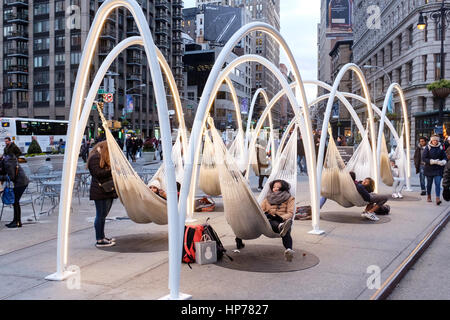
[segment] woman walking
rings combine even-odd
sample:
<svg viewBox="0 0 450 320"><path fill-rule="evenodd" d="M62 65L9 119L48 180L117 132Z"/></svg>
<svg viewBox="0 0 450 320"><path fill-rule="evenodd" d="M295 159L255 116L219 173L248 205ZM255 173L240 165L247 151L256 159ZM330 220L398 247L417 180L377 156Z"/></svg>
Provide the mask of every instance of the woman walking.
<svg viewBox="0 0 450 320"><path fill-rule="evenodd" d="M447 162L447 157L445 152L441 144L438 136L433 136L430 140L429 145L423 150L422 160L425 164L424 169L424 174L427 180L427 202L432 202L431 197L432 186L434 181L435 188L436 200L436 204L439 205L442 203L440 199L441 187L441 183L444 171L444 167Z"/></svg>
<svg viewBox="0 0 450 320"><path fill-rule="evenodd" d="M13 205L14 211L14 216L13 221L6 225L6 227L11 228L18 228L22 227L21 218L21 213L20 200L29 183L28 177L26 175L22 167L20 166L16 156L12 155L6 155L1 158L0 163L0 181L4 182L8 180L12 182L14 186L13 190L14 194L14 201Z"/></svg>
<svg viewBox="0 0 450 320"><path fill-rule="evenodd" d="M90 191L90 200L94 200L96 209L96 216L94 224L96 236L96 247L109 247L115 245L114 239L106 238L104 231L106 218L112 206L113 200L118 197L114 188L114 184L111 172L110 161L108 146L106 141L103 141L96 144L91 151L87 162L87 166L92 177Z"/></svg>

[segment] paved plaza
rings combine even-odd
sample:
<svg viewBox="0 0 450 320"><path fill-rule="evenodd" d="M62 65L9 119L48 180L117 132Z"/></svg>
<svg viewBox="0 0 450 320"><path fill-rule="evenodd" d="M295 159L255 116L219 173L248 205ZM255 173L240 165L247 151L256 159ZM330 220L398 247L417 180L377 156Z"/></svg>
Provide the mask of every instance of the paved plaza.
<svg viewBox="0 0 450 320"><path fill-rule="evenodd" d="M281 239L270 239L265 237L245 242L247 246L238 253L234 253L234 235L224 216L221 198L216 198L217 208L214 213L195 213L196 223L204 223L208 217L231 255L252 255L252 250L276 247L274 255L279 254L281 271L260 272L231 269L221 264L209 265L182 265L180 291L191 295L196 300L223 299L227 300L254 299L315 299L369 299L376 290L369 289L367 285L371 273L366 272L371 265L381 268L381 282L385 281L425 235L449 210L449 204L445 201L440 207L426 202L424 197L419 197L417 176L412 178L413 192L405 192L405 200L389 201L392 213L380 223L369 223L360 218L361 208L343 208L329 200L322 210L321 228L326 233L322 236L310 235L311 221L295 221L292 232L296 254L294 259L306 259L303 252L318 259L318 263L307 269L285 272L283 254ZM168 227L153 224L139 225L127 219L125 211L119 200L115 201L106 226L106 235L117 239L117 246L101 250L96 248L93 222L95 215L94 203L85 194L80 201L74 196L72 214L70 220L69 254L68 265L80 267L81 282L79 287L73 285L73 281L51 282L43 278L56 271L57 208L53 213L40 215L38 222L33 222L31 209L27 206L23 208L23 228L10 230L3 225L12 218L12 209L5 208L0 230L0 298L14 300L35 299L158 299L168 294ZM307 177L301 174L298 178L297 205L307 205L309 194ZM449 298L449 284L443 283L439 290L440 298ZM257 178L251 176L251 185L256 194ZM273 262L273 257L267 257L268 269ZM390 188L382 187L381 193L388 194ZM264 261L264 250L259 250L262 256L257 261ZM423 295L409 297L426 299ZM448 282L449 277L441 279Z"/></svg>

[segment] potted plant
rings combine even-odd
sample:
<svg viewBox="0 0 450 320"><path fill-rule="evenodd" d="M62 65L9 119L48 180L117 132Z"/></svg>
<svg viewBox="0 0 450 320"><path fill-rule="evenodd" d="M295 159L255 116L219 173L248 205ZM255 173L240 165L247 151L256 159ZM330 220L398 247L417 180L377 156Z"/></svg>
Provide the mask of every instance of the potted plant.
<svg viewBox="0 0 450 320"><path fill-rule="evenodd" d="M43 153L41 148L39 144L36 139L33 139L28 148L27 153L25 156L28 166L29 167L32 174L35 174L38 170L40 168L46 165L47 154Z"/></svg>
<svg viewBox="0 0 450 320"><path fill-rule="evenodd" d="M150 163L154 161L156 152L155 148L151 140L147 138L143 144L142 155L145 163Z"/></svg>
<svg viewBox="0 0 450 320"><path fill-rule="evenodd" d="M436 81L428 85L427 84L427 89L432 92L434 97L442 99L445 99L450 93L450 80L449 80L441 79L443 80Z"/></svg>

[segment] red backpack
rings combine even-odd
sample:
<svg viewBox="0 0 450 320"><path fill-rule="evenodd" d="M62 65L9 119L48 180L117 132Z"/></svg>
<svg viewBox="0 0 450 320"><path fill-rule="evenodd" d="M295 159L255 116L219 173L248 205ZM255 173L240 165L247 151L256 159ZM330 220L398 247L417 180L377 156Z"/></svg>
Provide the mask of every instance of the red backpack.
<svg viewBox="0 0 450 320"><path fill-rule="evenodd" d="M188 264L191 269L190 263L195 263L195 242L200 242L202 238L204 229L204 225L199 225L193 226L188 224L185 228L183 248L182 261Z"/></svg>

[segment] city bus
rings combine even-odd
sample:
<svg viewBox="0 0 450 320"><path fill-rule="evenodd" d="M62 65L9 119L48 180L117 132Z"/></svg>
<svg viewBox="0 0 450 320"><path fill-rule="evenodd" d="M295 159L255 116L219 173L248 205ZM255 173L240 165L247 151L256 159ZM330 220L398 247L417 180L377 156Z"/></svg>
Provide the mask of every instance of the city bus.
<svg viewBox="0 0 450 320"><path fill-rule="evenodd" d="M39 119L19 118L0 118L1 127L0 128L0 152L3 152L5 145L4 138L9 137L20 148L23 153L26 153L30 144L33 139L37 140L41 148L42 152L51 152L53 149L58 147L59 140L62 139L65 143L68 127L68 121L60 120Z"/></svg>

